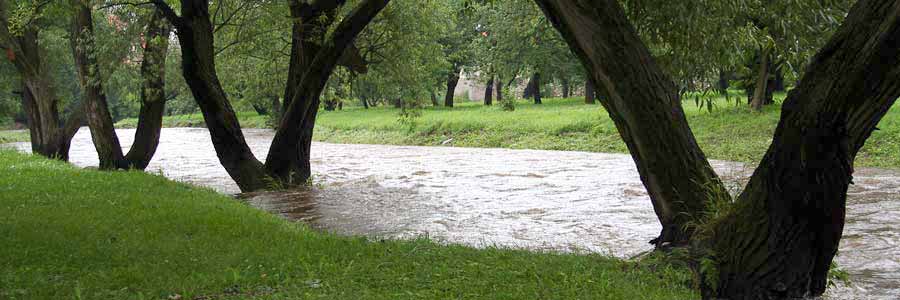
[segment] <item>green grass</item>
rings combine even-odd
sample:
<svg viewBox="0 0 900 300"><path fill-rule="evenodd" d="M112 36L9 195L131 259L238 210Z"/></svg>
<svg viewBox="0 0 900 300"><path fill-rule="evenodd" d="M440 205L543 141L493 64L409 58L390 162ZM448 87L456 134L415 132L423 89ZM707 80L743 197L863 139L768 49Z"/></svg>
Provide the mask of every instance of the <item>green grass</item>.
<svg viewBox="0 0 900 300"><path fill-rule="evenodd" d="M491 248L482 250L453 245L440 245L424 239L409 241L371 241L361 237L342 237L313 231L304 226L282 220L212 191L170 181L160 176L138 172L104 172L80 169L64 163L9 151L0 152L0 299L165 299L178 294L184 299L597 299L695 299L699 296L687 287L691 277L684 272L668 268L652 271L641 265L596 255L553 254Z"/></svg>
<svg viewBox="0 0 900 300"><path fill-rule="evenodd" d="M477 147L627 153L627 149L612 121L600 105L585 105L580 98L567 99L545 99L544 105L534 105L527 101L519 101L514 112L503 111L499 106L486 107L476 102L458 103L455 108L431 107L425 108L413 127L398 122L398 110L391 107L379 107L366 110L360 107L349 107L342 111L321 111L317 121L315 139L325 142L408 145L448 145L462 147ZM780 115L780 104L767 106L763 112L752 112L743 104L729 103L723 97L716 99L716 107L711 113L705 108L699 108L690 100L684 102L686 115L699 144L709 158L745 162L757 162L768 148ZM856 164L865 167L900 168L900 108L895 107L886 116L859 155ZM166 125L171 127L203 124L201 115L166 117ZM253 113L240 113L241 123L245 128L265 128L267 118ZM117 125L133 124L134 120L127 120ZM780 101L784 94L775 96Z"/></svg>
<svg viewBox="0 0 900 300"><path fill-rule="evenodd" d="M22 142L26 142L30 140L29 134L27 131L15 130L16 131L8 130L0 130L0 144L7 143Z"/></svg>

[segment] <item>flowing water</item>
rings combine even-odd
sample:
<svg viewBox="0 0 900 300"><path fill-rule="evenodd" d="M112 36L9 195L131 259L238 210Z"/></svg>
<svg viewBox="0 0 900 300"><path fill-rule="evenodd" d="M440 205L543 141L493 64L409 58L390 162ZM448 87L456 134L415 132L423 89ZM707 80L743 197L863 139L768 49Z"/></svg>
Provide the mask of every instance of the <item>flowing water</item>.
<svg viewBox="0 0 900 300"><path fill-rule="evenodd" d="M556 251L590 251L626 258L651 249L647 242L658 234L660 228L630 155L551 151L396 146L313 143L312 158L316 187L306 191L249 194L239 196L252 205L291 219L305 222L316 228L340 233L385 238L406 238L422 236L445 242L466 244L478 247L497 246ZM828 299L900 299L900 171L859 169L849 193L847 222L837 263L851 274L852 286L840 286L829 291ZM205 129L163 129L160 147L148 170L161 173L173 179L213 188L223 193L234 194L240 192L219 164ZM97 160L87 129L80 131L73 141L71 160L79 166L97 166ZM714 167L724 179L737 189L745 180L752 170L740 163L713 161ZM245 130L246 139L258 157L264 157L273 135L269 130ZM130 145L134 130L118 130L124 146ZM17 147L26 151L30 145L21 142Z"/></svg>

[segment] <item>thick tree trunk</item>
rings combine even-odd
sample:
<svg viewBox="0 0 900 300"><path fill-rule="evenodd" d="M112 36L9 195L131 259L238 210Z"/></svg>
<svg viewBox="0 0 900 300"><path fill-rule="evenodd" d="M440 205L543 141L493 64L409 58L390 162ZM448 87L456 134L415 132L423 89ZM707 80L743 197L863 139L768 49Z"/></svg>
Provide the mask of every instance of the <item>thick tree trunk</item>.
<svg viewBox="0 0 900 300"><path fill-rule="evenodd" d="M760 111L766 103L767 87L769 80L770 54L770 50L767 48L760 52L760 63L759 63L754 92L751 102L751 108L756 111Z"/></svg>
<svg viewBox="0 0 900 300"><path fill-rule="evenodd" d="M493 103L493 94L494 82L494 78L493 75L487 83L486 82L484 97L484 105L487 106L491 106Z"/></svg>
<svg viewBox="0 0 900 300"><path fill-rule="evenodd" d="M596 103L596 99L595 88L593 83L593 79L587 78L585 82L585 104L594 104Z"/></svg>
<svg viewBox="0 0 900 300"><path fill-rule="evenodd" d="M253 191L269 188L271 183L263 165L253 154L246 142L237 117L218 79L215 66L214 37L209 12L209 2L205 0L181 0L181 17L176 17L169 7L160 1L154 1L175 26L182 55L182 66L183 76L201 110L213 144L220 162L242 191Z"/></svg>
<svg viewBox="0 0 900 300"><path fill-rule="evenodd" d="M658 246L687 243L693 233L685 228L689 221L705 209L710 195L728 195L724 186L710 166L694 137L685 118L677 88L657 64L628 21L620 4L614 0L536 0L554 26L558 29L589 72L594 82L600 86L597 91L603 94L600 100L612 118L630 151L662 225L662 233L653 242Z"/></svg>
<svg viewBox="0 0 900 300"><path fill-rule="evenodd" d="M707 284L703 294L707 298L748 299L782 299L821 295L825 291L828 271L839 244L845 219L846 190L851 182L855 156L881 119L900 96L900 79L896 75L900 68L900 0L859 0L839 30L813 60L799 86L791 92L785 103L773 142L744 192L740 195L735 212L715 229L712 241L718 264L718 285Z"/></svg>
<svg viewBox="0 0 900 300"><path fill-rule="evenodd" d="M74 111L67 122L62 122L58 109L59 100L53 88L52 80L43 57L45 53L38 43L38 32L34 24L27 25L18 37L13 35L8 31L9 26L8 17L9 8L5 1L0 1L0 42L6 46L9 54L8 58L16 69L20 76L23 83L22 105L28 120L33 153L48 157L67 161L71 139L83 123L84 113L80 104Z"/></svg>
<svg viewBox="0 0 900 300"><path fill-rule="evenodd" d="M90 129L93 142L99 158L99 169L114 169L127 168L123 152L114 128L100 74L99 65L96 58L94 36L92 20L92 9L84 2L80 0L72 0L71 2L75 9L71 37L71 45L77 73L81 88L86 117Z"/></svg>
<svg viewBox="0 0 900 300"><path fill-rule="evenodd" d="M265 165L268 173L282 182L290 185L306 183L310 177L311 173L309 162L309 155L316 116L319 108L321 93L345 49L350 46L355 38L378 13L388 4L389 0L363 0L357 6L334 30L331 38L316 54L314 59L304 73L298 89L274 137Z"/></svg>
<svg viewBox="0 0 900 300"><path fill-rule="evenodd" d="M540 73L536 72L535 72L532 77L531 81L533 85L533 92L534 104L542 104L541 78Z"/></svg>
<svg viewBox="0 0 900 300"><path fill-rule="evenodd" d="M130 167L143 170L149 164L157 149L159 142L166 100L165 93L165 69L169 43L170 26L160 11L156 10L147 26L146 39L141 67L142 84L141 89L141 107L133 144L125 157Z"/></svg>
<svg viewBox="0 0 900 300"><path fill-rule="evenodd" d="M451 71L448 75L447 84L447 90L445 95L444 106L447 107L454 107L454 102L455 90L457 86L460 79L459 73L461 72L460 68L456 65L454 65Z"/></svg>

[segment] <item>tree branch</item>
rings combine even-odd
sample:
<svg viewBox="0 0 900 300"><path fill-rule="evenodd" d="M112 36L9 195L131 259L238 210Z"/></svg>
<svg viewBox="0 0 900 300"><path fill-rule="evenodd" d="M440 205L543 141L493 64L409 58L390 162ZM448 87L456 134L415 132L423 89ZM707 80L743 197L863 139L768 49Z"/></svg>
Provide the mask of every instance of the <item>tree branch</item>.
<svg viewBox="0 0 900 300"><path fill-rule="evenodd" d="M173 24L176 28L180 28L182 25L182 20L168 4L163 0L151 0L152 3L162 12L166 19Z"/></svg>

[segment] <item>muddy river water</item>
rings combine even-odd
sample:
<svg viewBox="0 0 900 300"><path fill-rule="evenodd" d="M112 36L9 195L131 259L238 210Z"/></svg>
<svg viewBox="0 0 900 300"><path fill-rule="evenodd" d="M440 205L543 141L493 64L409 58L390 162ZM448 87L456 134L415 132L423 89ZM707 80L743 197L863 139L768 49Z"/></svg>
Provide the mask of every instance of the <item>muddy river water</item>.
<svg viewBox="0 0 900 300"><path fill-rule="evenodd" d="M291 219L309 223L313 227L345 234L392 238L426 236L439 241L483 247L492 245L554 251L591 251L626 258L651 249L648 241L657 235L660 228L631 158L627 155L575 152L435 147L419 147L314 143L312 158L316 187L307 191L242 195L243 199L255 206ZM847 222L837 262L851 275L852 285L830 289L827 299L900 299L900 171L859 169L849 193ZM223 193L234 194L240 192L219 164L205 129L164 129L159 151L148 169L173 179L212 188ZM96 156L86 127L75 136L71 153L72 162L81 166L97 166ZM753 169L739 163L713 161L714 168L733 186L739 188ZM255 154L264 157L273 135L269 130L246 130L245 135ZM134 130L118 130L124 146L130 145ZM19 143L17 147L28 151L29 144Z"/></svg>

